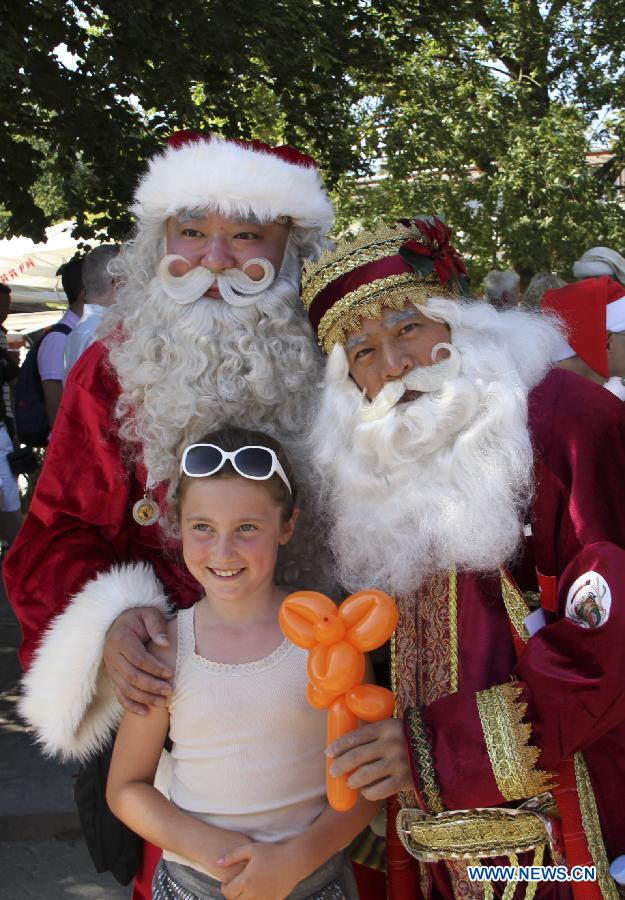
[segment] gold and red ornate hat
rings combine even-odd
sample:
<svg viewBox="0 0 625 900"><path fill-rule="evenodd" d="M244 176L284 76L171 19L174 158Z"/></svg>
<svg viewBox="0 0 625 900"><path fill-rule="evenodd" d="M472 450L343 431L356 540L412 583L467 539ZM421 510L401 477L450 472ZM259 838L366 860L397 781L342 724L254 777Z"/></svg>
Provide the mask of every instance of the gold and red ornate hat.
<svg viewBox="0 0 625 900"><path fill-rule="evenodd" d="M429 297L439 296L457 299L468 292L467 272L461 257L449 241L452 232L439 218L403 220L394 225L383 225L374 232L362 232L354 239L339 242L335 250L324 252L317 262L306 264L303 275L302 300L323 352L329 354L336 343L344 344L348 333L358 328L363 318L380 319L384 308L402 309L406 303L423 304Z"/></svg>

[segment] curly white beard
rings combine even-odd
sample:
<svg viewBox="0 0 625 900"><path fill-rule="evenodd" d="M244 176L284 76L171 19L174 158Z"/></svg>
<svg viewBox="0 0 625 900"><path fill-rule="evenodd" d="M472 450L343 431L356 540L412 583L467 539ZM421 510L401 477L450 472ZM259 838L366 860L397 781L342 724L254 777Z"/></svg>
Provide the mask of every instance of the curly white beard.
<svg viewBox="0 0 625 900"><path fill-rule="evenodd" d="M411 402L395 406L381 418L364 422L360 392L349 376L346 355L340 346L330 356L322 398L311 440L311 454L323 485L322 500L329 521L330 541L338 566L337 578L350 591L372 586L396 594L413 593L432 572L453 567L489 572L512 558L518 549L533 487L533 454L527 426L527 394L548 372L559 337L557 328L545 317L518 310L499 312L483 302L467 304L433 297L420 311L450 325L453 345L459 353L459 371L453 375L453 358L440 366L445 375L441 385Z"/></svg>
<svg viewBox="0 0 625 900"><path fill-rule="evenodd" d="M271 433L279 439L289 454L303 507L295 537L280 554L276 579L293 588L312 588L331 592L334 587L325 541L309 509L314 508L307 451L303 438L321 377L321 355L298 298L301 258L318 254L324 242L294 227L280 272L273 284L248 308L234 308L221 301L204 297L182 306L166 296L158 280L158 264L165 252L162 228L142 229L133 243L125 246L117 270L124 282L116 302L102 324L100 336L107 340L111 361L122 387L116 410L127 457L144 462L154 482L168 481L167 498L172 500L178 481L178 457L184 446L226 423ZM177 522L171 501L160 523L167 537L177 537Z"/></svg>
<svg viewBox="0 0 625 900"><path fill-rule="evenodd" d="M148 277L145 273L158 271L152 242L137 240L132 249L132 268L128 265L127 282L120 291L113 313L105 324L109 333L110 359L120 381L121 391L116 410L122 439L135 446L155 482L177 480L177 457L181 447L226 422L267 431L286 441L302 433L320 370L320 358L309 326L299 307L299 248L290 240L279 276L251 307L236 308L206 296L184 306L174 302L164 293L157 274ZM124 339L113 328L121 322Z"/></svg>

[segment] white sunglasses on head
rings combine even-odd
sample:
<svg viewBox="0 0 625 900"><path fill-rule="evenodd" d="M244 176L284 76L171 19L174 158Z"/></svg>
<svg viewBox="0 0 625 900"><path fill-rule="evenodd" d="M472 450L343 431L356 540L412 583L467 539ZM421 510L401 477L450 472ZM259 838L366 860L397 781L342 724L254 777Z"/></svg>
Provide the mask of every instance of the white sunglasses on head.
<svg viewBox="0 0 625 900"><path fill-rule="evenodd" d="M237 473L243 477L253 480L267 480L277 473L292 495L291 486L274 450L268 447L252 445L243 447L231 452L225 451L213 444L199 443L188 446L183 453L179 470L190 477L207 477L217 473L228 460Z"/></svg>

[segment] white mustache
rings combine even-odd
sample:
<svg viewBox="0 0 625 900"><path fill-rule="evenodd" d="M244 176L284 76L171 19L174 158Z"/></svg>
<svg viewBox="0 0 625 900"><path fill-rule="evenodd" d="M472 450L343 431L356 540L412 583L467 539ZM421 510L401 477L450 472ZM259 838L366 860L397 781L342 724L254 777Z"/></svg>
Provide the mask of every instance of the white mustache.
<svg viewBox="0 0 625 900"><path fill-rule="evenodd" d="M275 268L269 260L262 258L254 258L246 261L241 269L232 269L217 273L200 265L193 268L182 276L173 275L170 269L172 262L180 260L188 264L184 257L174 254L168 254L161 260L158 270L158 277L164 293L174 301L182 305L190 304L201 298L216 281L221 296L225 302L234 307L246 307L255 304L258 295L267 289L275 279ZM263 277L255 281L246 274L246 269L257 264L263 271Z"/></svg>
<svg viewBox="0 0 625 900"><path fill-rule="evenodd" d="M449 351L449 356L429 366L421 366L414 369L401 379L387 383L380 391L372 401L368 401L364 393L361 398L360 411L361 422L369 422L379 420L388 414L397 404L408 390L413 390L422 393L430 393L441 389L446 381L459 375L461 370L461 357L459 351L452 344L442 342L435 345L432 349L432 359L434 360L441 349Z"/></svg>

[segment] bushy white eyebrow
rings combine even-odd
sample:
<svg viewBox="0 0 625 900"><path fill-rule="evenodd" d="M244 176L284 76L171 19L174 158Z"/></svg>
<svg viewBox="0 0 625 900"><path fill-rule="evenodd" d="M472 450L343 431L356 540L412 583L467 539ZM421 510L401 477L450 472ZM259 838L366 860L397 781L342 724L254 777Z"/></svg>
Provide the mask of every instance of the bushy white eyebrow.
<svg viewBox="0 0 625 900"><path fill-rule="evenodd" d="M180 211L174 216L179 223L190 221L200 221L212 214L212 210L190 209L185 209ZM228 219L229 222L243 225L251 225L259 228L263 223L251 212L244 216Z"/></svg>
<svg viewBox="0 0 625 900"><path fill-rule="evenodd" d="M405 320L420 314L418 310L415 309L411 310L407 310L403 310L388 316L386 322L383 322L383 327L392 327Z"/></svg>
<svg viewBox="0 0 625 900"><path fill-rule="evenodd" d="M391 328L405 320L410 319L419 314L419 310L413 309L415 310L403 310L388 316L385 322L381 322L382 326L386 328ZM367 335L356 335L348 340L345 345L345 349L348 350L355 346L367 341Z"/></svg>
<svg viewBox="0 0 625 900"><path fill-rule="evenodd" d="M366 342L367 339L365 335L357 335L349 339L348 339L345 345L345 349L348 350L357 345Z"/></svg>

